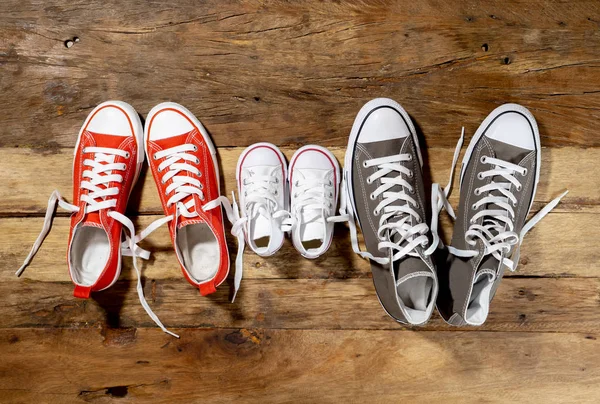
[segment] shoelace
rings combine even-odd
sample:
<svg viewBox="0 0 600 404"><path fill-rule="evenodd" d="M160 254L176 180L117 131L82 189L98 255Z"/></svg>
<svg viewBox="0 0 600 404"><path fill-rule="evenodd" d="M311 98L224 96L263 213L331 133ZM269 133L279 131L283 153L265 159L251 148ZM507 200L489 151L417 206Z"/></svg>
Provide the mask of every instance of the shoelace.
<svg viewBox="0 0 600 404"><path fill-rule="evenodd" d="M299 229L301 224L320 223L323 225L323 234L325 238L327 223L335 220L332 216L334 207L331 202L331 198L333 198L333 182L329 180L314 178L304 178L302 177L295 180L292 188L294 193L295 202L294 207L290 213L290 217L283 221L284 227L292 231Z"/></svg>
<svg viewBox="0 0 600 404"><path fill-rule="evenodd" d="M243 180L244 190L244 198L245 206L241 213L233 192L232 193L233 205L226 206L230 202L225 198L221 203L224 207L229 220L233 224L231 232L236 238L238 242L238 254L236 258L236 269L234 279L234 291L232 302L234 302L243 276L243 252L245 248L244 226L248 226L247 233L252 234L251 225L258 216L264 216L271 224L276 223L285 231L289 231L289 226L283 223L284 219L289 217L289 212L283 209L275 210L278 203L276 199L278 192L273 185L278 184L278 179L271 175L253 175L250 179L246 178Z"/></svg>
<svg viewBox="0 0 600 404"><path fill-rule="evenodd" d="M139 242L163 225L174 220L176 229L180 215L186 218L198 217L198 208L192 195L197 195L202 202L206 199L202 190L204 185L198 180L185 174L189 172L198 177L202 176L201 170L186 162L193 161L198 164L198 159L188 152L197 151L197 146L190 144L183 144L156 153L151 157L157 160L164 158L166 159L158 165L159 173L165 172L160 180L164 185L170 178L174 181L165 189L167 196L171 195L167 201L167 208L175 204L175 213L156 220L149 225L135 237L135 243ZM206 203L199 208L206 212L222 206L229 221L234 224L240 219L235 202L233 207L225 196L220 196ZM243 234L241 238L237 235L238 245L238 251L236 261L236 266L241 265L243 246Z"/></svg>
<svg viewBox="0 0 600 404"><path fill-rule="evenodd" d="M391 261L397 261L406 256L419 256L416 250L417 246L426 247L429 242L427 235L429 227L414 209L419 205L412 195L416 193L413 187L401 174L411 178L413 173L401 163L412 161L411 154L400 154L363 161L364 168L377 167L377 171L365 179L368 184L380 179L381 184L369 197L373 200L382 195L383 199L376 207L374 213L377 217L380 213L378 233L380 241L377 248L381 251L390 251ZM340 203L340 216L333 218L333 222L348 221L350 230L351 241L353 250L362 257L370 259L383 265L390 264L390 257L375 257L371 253L361 251L358 242L357 231L352 204L349 200L348 185L345 178L341 186L343 190ZM437 246L436 241L423 253L427 255L433 254ZM400 191L390 191L395 186L401 187ZM395 235L399 235L399 240L392 241ZM432 200L437 201L437 196L432 194ZM393 204L398 201L404 202L404 204ZM411 220L418 224L411 224ZM397 221L391 221L397 217Z"/></svg>
<svg viewBox="0 0 600 404"><path fill-rule="evenodd" d="M129 158L129 153L118 149L94 147L85 147L83 153L94 153L94 159L85 159L83 165L91 168L91 170L87 169L82 173L83 180L80 185L81 189L89 190L87 194L81 195L80 200L86 203L84 208L86 214L116 207L117 199L109 197L118 195L119 191L118 187L107 187L110 182L122 183L123 179L122 174L114 174L115 171L123 171L127 168L125 164L114 163L115 157L119 156ZM109 211L108 216L121 223L130 232L122 246L123 255L131 255L133 259L133 264L137 277L137 291L140 302L151 319L166 333L179 338L179 336L167 330L149 306L144 296L140 271L137 265L137 257L148 259L150 253L139 248L135 242L135 229L131 220L119 212ZM56 189L50 196L42 230L23 264L15 274L20 276L38 251L51 228L53 218L57 203L62 208L72 213L80 212L79 206L67 203Z"/></svg>
<svg viewBox="0 0 600 404"><path fill-rule="evenodd" d="M475 210L482 206L488 206L472 217L469 228L465 233L465 242L474 247L480 239L484 246L483 256L490 254L511 271L516 271L519 260L521 244L525 235L558 204L568 192L567 190L547 204L525 224L519 233L514 232L514 225L515 213L513 208L517 206L517 199L511 190L513 185L517 191L521 189L522 185L515 174L523 176L527 174L526 168L499 159L483 156L480 162L490 165L490 169L478 173L479 179L499 177L503 178L506 182L498 182L492 181L488 184L474 190L476 196L481 197L470 207ZM462 147L464 139L464 127L456 147L450 173L450 179L444 191L437 194L438 200L434 206L437 215L444 206L451 217L457 219L447 199L449 194L458 156ZM479 251L458 249L448 245L449 252L456 256L468 258L479 256ZM438 239L437 228L432 230L434 239ZM510 258L507 256L515 246ZM482 219L481 224L476 223L478 219Z"/></svg>

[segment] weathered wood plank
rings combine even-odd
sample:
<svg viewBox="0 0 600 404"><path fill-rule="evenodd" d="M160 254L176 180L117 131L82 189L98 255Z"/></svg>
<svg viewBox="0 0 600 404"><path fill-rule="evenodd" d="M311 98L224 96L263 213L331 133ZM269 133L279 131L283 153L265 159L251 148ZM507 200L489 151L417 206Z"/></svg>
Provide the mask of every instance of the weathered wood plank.
<svg viewBox="0 0 600 404"><path fill-rule="evenodd" d="M387 316L378 302L371 279L323 280L245 280L234 303L229 302L229 289L225 284L214 294L205 299L181 278L180 280L146 280L145 293L153 310L168 327L248 328L315 329L398 329L403 327ZM139 303L134 281L121 281L107 291L94 294L91 300L83 300L72 297L72 285L68 283L22 281L0 283L0 328L31 327L68 327L83 328L108 324L113 327L156 327ZM598 298L600 291L600 279L577 279L517 278L505 278L494 300L488 320L481 328L465 328L466 330L584 332L600 333L600 314ZM456 329L446 325L436 312L422 330L449 330Z"/></svg>
<svg viewBox="0 0 600 404"><path fill-rule="evenodd" d="M0 395L8 402L19 403L42 402L47 403L112 402L118 399L148 403L184 402L193 403L207 402L216 403L242 402L281 403L318 402L326 403L363 402L395 402L502 403L511 402L546 403L591 403L600 395L599 376L600 349L597 335L470 332L472 333L368 331L234 330L177 330L183 338L177 341L154 330L132 330L116 333L109 330L16 329L0 331Z"/></svg>
<svg viewBox="0 0 600 404"><path fill-rule="evenodd" d="M158 102L168 99L183 103L205 123L219 146L242 146L274 137L281 144L319 143L343 146L358 108L371 97L388 96L400 101L421 127L430 146L451 146L461 125L472 132L492 109L503 102L519 102L530 108L539 121L545 146L569 145L600 146L596 127L600 113L599 38L600 8L595 0L573 2L521 1L413 2L348 1L332 2L270 2L268 8L260 1L163 1L157 9L140 0L129 2L57 1L29 7L16 0L0 3L0 106L3 112L0 145L47 149L74 146L77 131L88 111L100 102L115 98L130 102L143 114ZM63 42L76 36L82 39L68 50Z"/></svg>
<svg viewBox="0 0 600 404"><path fill-rule="evenodd" d="M51 153L44 153L14 148L0 148L0 171L4 185L0 189L0 216L42 214L47 209L47 199L54 189L58 189L68 200L72 196L72 149L58 149ZM594 171L600 158L600 148L545 148L542 153L542 172L536 197L537 203L533 209L538 209L541 203L549 202L567 188L571 191L554 211L568 212L573 211L600 212L600 181ZM130 214L136 212L161 214L162 210L153 178L148 172L144 172L132 195L129 205ZM446 148L423 149L426 154L424 166L427 182L431 181L446 184L448 177L454 149ZM231 191L237 190L235 182L235 169L237 161L243 150L242 148L220 148L219 153L223 195L231 196ZM450 198L455 207L458 203L458 183L459 169L455 174L455 191ZM330 149L343 165L345 148L335 147ZM289 160L295 151L295 148L283 148L282 150ZM457 131L456 141L459 135Z"/></svg>
<svg viewBox="0 0 600 404"><path fill-rule="evenodd" d="M520 264L515 276L586 277L600 277L598 265L600 254L596 244L600 237L600 226L592 224L598 222L598 215L586 213L551 213L526 236L522 248ZM360 278L370 276L370 268L368 262L352 252L347 228L338 224L331 248L328 253L315 261L303 259L287 239L282 250L272 257L262 258L247 250L244 259L244 278ZM0 281L9 281L28 253L42 226L43 218L0 218ZM26 279L50 281L69 281L66 265L66 254L69 225L68 218L59 217L54 220L53 228L33 262L21 277ZM151 260L142 264L144 275L151 279L181 279L181 274L168 232L166 227L158 230L140 244L152 252ZM135 221L139 231L159 216L140 216ZM451 220L444 218L441 225L445 240L451 240ZM237 246L236 241L229 237L229 250L232 261L232 272ZM127 269L131 269L131 260L126 257L124 264ZM131 271L126 270L121 278L134 276Z"/></svg>

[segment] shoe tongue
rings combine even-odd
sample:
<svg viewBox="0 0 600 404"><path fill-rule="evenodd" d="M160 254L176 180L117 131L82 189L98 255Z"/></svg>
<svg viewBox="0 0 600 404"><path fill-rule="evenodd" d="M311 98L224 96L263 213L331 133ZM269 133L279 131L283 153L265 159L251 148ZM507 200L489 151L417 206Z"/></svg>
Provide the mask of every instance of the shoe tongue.
<svg viewBox="0 0 600 404"><path fill-rule="evenodd" d="M189 225L201 223L206 223L206 221L203 217L199 216L195 216L190 218L179 216L177 225L177 229L180 229Z"/></svg>
<svg viewBox="0 0 600 404"><path fill-rule="evenodd" d="M408 275L419 272L431 272L430 268L427 265L422 259L418 257L407 256L402 259L398 261L394 262L394 268L396 275L396 279L400 279Z"/></svg>
<svg viewBox="0 0 600 404"><path fill-rule="evenodd" d="M85 215L84 219L79 223L83 227L97 227L99 226L104 227L101 222L99 212L93 212Z"/></svg>
<svg viewBox="0 0 600 404"><path fill-rule="evenodd" d="M494 257L490 254L483 259L476 272L476 275L474 279L477 280L477 276L481 271L486 270L490 270L495 272L498 270L499 266L499 261Z"/></svg>
<svg viewBox="0 0 600 404"><path fill-rule="evenodd" d="M532 150L525 149L493 139L486 137L487 143L488 141L494 150L495 158L515 164L519 164L525 156L526 157Z"/></svg>

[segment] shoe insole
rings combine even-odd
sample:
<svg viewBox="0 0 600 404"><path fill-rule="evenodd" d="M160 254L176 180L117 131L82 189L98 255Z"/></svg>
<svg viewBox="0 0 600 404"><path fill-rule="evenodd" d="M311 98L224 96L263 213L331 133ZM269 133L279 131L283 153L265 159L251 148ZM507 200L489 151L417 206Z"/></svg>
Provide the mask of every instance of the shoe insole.
<svg viewBox="0 0 600 404"><path fill-rule="evenodd" d="M194 223L183 227L177 230L177 236L176 241L179 254L183 262L184 267L192 279L199 283L212 279L216 274L220 265L220 249L216 238L209 226L205 223Z"/></svg>

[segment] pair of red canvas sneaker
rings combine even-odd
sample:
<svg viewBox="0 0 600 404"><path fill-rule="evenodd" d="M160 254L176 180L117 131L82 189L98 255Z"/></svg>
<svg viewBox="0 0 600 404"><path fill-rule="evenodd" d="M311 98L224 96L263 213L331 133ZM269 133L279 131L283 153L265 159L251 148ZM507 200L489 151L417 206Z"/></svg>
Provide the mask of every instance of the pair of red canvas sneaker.
<svg viewBox="0 0 600 404"><path fill-rule="evenodd" d="M220 180L215 148L206 130L193 114L182 106L174 103L162 103L153 108L147 116L145 128L133 107L121 101L109 101L99 105L89 114L80 131L74 153L73 172L73 204L67 203L56 190L50 197L42 231L17 275L21 274L38 250L49 231L57 203L72 213L67 258L69 273L75 286L74 296L88 299L91 293L107 289L116 282L120 274L123 256L132 256L138 279L137 290L141 303L149 315L163 331L176 336L165 328L145 301L136 257L148 259L149 253L137 246L138 242L163 224L167 223L178 260L185 278L204 295L212 293L227 277L230 263L225 237L222 204L231 212L227 198L220 196ZM136 236L133 224L125 214L128 199L144 162L145 155L158 190L165 215Z"/></svg>

